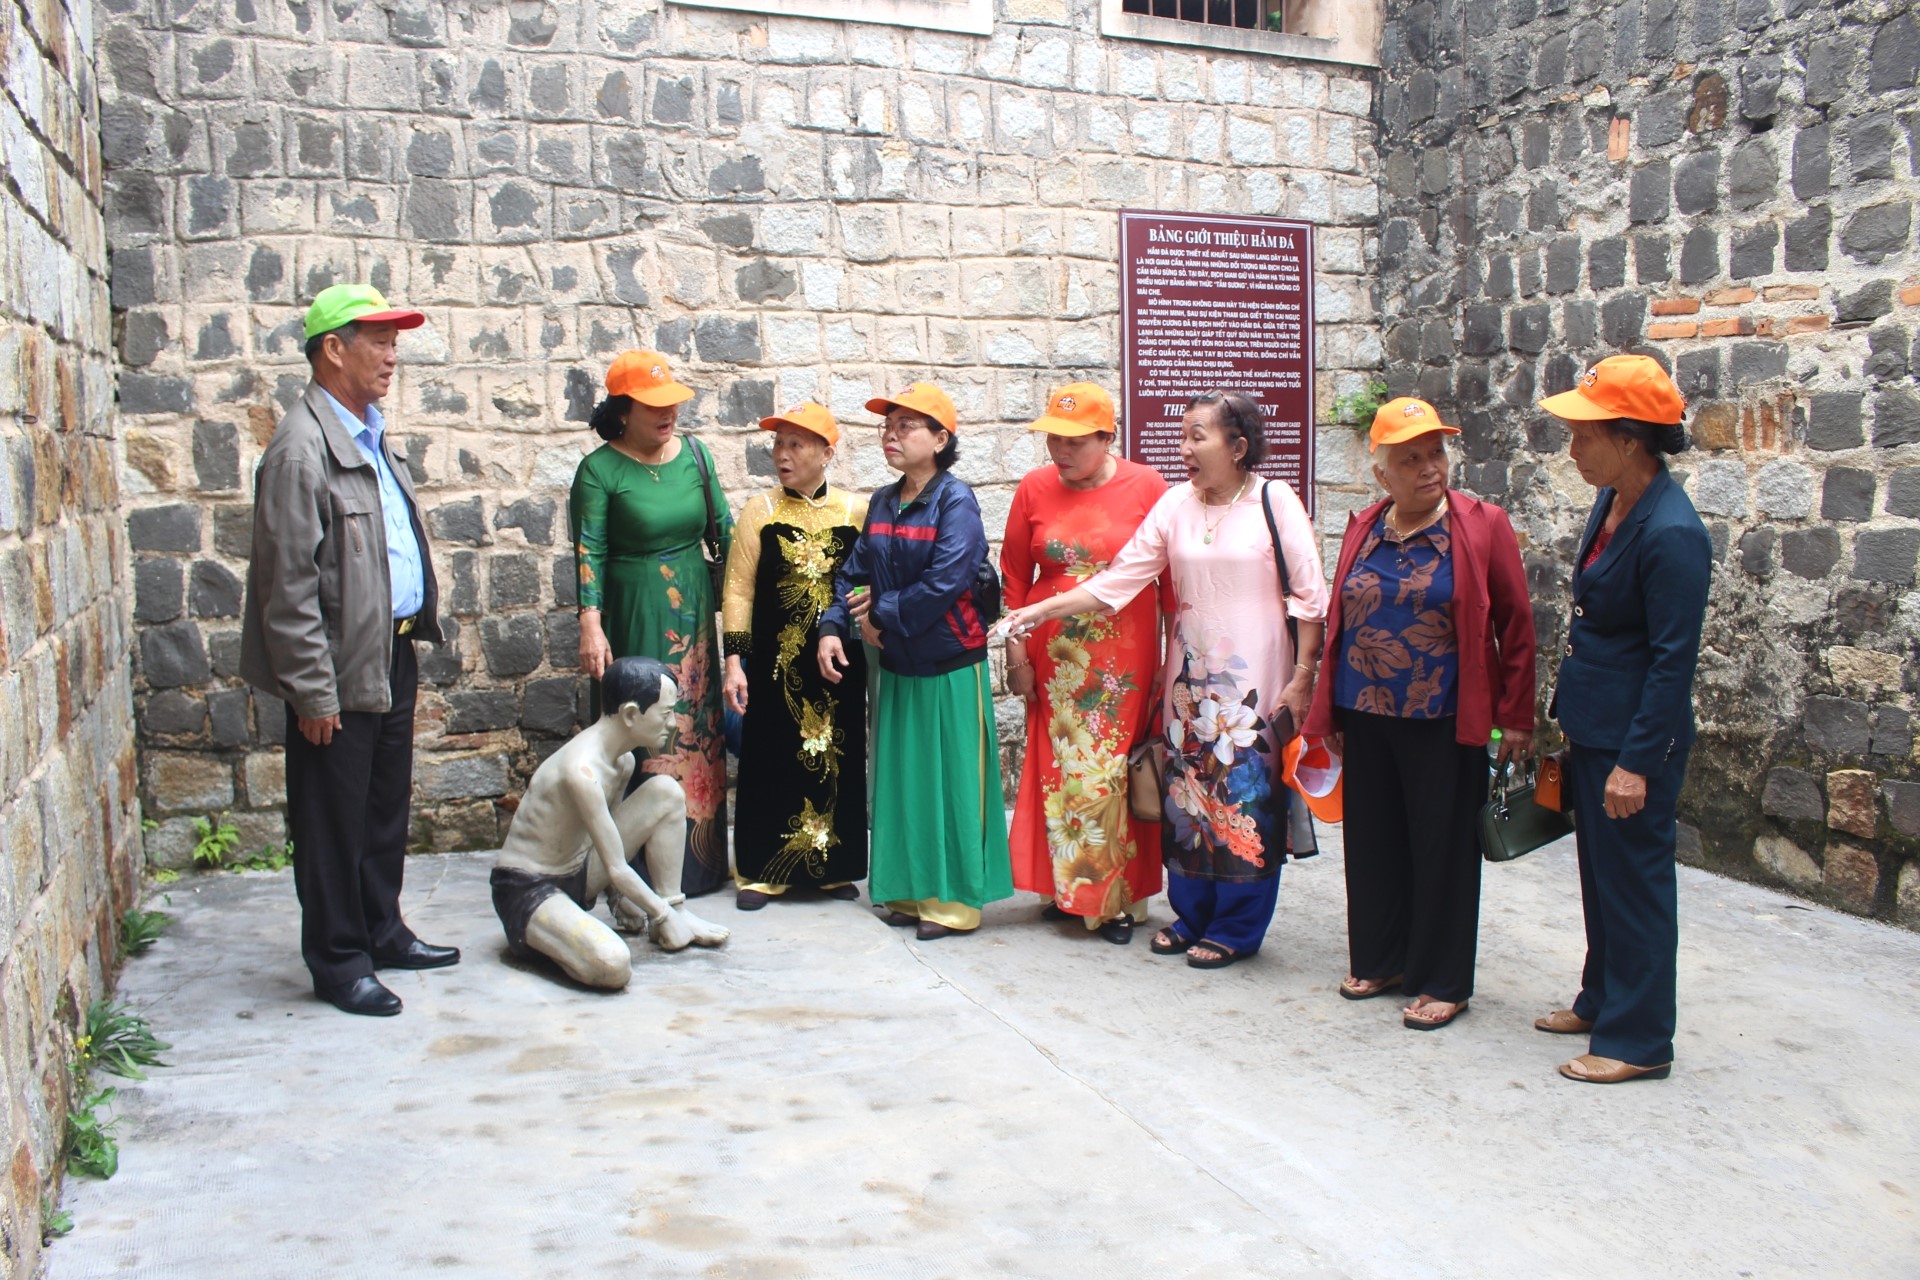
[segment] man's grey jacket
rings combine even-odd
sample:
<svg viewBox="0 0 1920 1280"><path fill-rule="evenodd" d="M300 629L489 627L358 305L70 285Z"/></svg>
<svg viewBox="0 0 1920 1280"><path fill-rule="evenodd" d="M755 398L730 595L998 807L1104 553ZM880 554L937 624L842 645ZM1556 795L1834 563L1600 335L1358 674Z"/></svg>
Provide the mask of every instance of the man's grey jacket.
<svg viewBox="0 0 1920 1280"><path fill-rule="evenodd" d="M309 382L302 397L279 422L256 472L254 522L244 616L240 673L249 684L290 704L301 718L321 719L342 711L383 712L391 709L390 666L395 638L390 575L378 476L317 384ZM421 552L425 599L410 639L445 642L437 620L437 585L410 473L385 432L380 444L406 503Z"/></svg>

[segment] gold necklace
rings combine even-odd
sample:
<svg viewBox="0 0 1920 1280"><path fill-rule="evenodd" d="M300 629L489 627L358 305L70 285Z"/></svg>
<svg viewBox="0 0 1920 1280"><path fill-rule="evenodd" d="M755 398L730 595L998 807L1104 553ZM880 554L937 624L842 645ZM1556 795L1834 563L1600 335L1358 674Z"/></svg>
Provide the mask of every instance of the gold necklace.
<svg viewBox="0 0 1920 1280"><path fill-rule="evenodd" d="M1416 526L1406 529L1401 528L1395 518L1398 513L1397 504L1388 511L1386 521L1389 528L1401 542L1436 523L1441 518L1447 514L1448 507L1447 500L1443 497L1438 507Z"/></svg>
<svg viewBox="0 0 1920 1280"><path fill-rule="evenodd" d="M1195 492L1203 508L1203 525L1205 529L1203 537L1203 544L1210 545L1214 540L1215 534L1233 508L1244 494L1251 477L1249 472L1243 479L1234 496L1224 505L1220 516L1209 525L1206 520L1205 509L1210 505L1201 494L1201 490L1197 486Z"/></svg>
<svg viewBox="0 0 1920 1280"><path fill-rule="evenodd" d="M660 469L670 463L673 459L664 459L657 464L649 464L635 454L621 450L628 456L649 473L655 483L659 483L663 480ZM676 451L675 457L679 456Z"/></svg>

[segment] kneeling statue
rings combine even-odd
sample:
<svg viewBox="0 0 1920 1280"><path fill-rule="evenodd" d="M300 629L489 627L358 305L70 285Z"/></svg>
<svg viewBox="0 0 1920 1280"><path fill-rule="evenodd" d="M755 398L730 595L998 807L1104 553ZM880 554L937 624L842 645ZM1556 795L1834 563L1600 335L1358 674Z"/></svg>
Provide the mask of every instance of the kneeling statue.
<svg viewBox="0 0 1920 1280"><path fill-rule="evenodd" d="M620 990L631 980L631 954L623 938L588 913L605 891L616 927L629 934L645 929L655 944L668 951L724 944L730 932L687 911L680 888L687 830L685 794L676 778L652 774L628 795L637 750L662 750L671 738L677 690L666 666L652 658L626 657L610 663L602 680L602 715L539 766L516 813L491 877L493 903L515 952L532 950L553 960L573 979L592 987ZM643 847L652 888L634 868Z"/></svg>

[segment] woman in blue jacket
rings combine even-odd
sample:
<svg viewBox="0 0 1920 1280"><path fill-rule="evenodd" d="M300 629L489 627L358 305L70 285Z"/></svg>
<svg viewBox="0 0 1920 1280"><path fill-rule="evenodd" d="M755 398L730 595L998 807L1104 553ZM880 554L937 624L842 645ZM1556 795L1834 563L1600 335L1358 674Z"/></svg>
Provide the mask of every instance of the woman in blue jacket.
<svg viewBox="0 0 1920 1280"><path fill-rule="evenodd" d="M822 616L817 654L822 676L837 684L848 664L844 641L856 629L879 658L874 715L869 897L889 908L888 923L913 927L922 941L978 928L981 907L1013 892L987 650L987 626L974 595L989 552L977 500L968 485L949 474L957 455L956 413L948 395L928 383L916 383L897 396L868 401L868 410L886 415L881 438L886 461L902 478L872 495L862 533L836 576L834 602Z"/></svg>
<svg viewBox="0 0 1920 1280"><path fill-rule="evenodd" d="M1692 688L1710 579L1711 547L1707 531L1661 457L1686 449L1682 398L1660 365L1646 356L1621 355L1600 361L1571 390L1539 402L1572 427L1571 458L1598 493L1576 556L1572 615L1551 714L1557 717L1570 744L1569 768L1588 946L1581 991L1572 1006L1535 1021L1541 1031L1590 1036L1590 1050L1558 1068L1569 1079L1600 1084L1669 1076L1676 1017L1677 897L1676 868L1677 802L1693 737Z"/></svg>

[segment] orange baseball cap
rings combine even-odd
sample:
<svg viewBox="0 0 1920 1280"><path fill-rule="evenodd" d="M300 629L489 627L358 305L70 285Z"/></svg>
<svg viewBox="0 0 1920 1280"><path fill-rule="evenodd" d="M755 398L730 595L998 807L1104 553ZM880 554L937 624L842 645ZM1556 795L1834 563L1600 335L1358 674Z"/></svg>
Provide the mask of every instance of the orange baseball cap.
<svg viewBox="0 0 1920 1280"><path fill-rule="evenodd" d="M647 350L634 350L621 353L615 358L606 375L605 384L609 394L627 396L643 404L661 408L682 403L695 397L694 391L673 379L665 357L658 352Z"/></svg>
<svg viewBox="0 0 1920 1280"><path fill-rule="evenodd" d="M1684 417L1685 401L1666 371L1650 356L1624 354L1605 358L1582 374L1574 388L1538 401L1538 407L1560 418L1575 421L1605 421L1624 417L1657 424L1679 424Z"/></svg>
<svg viewBox="0 0 1920 1280"><path fill-rule="evenodd" d="M1342 759L1331 752L1324 738L1297 735L1282 748L1283 780L1301 796L1314 816L1327 823L1342 823L1344 815L1344 784Z"/></svg>
<svg viewBox="0 0 1920 1280"><path fill-rule="evenodd" d="M957 428L957 414L951 398L942 390L928 382L915 382L898 395L887 397L876 397L866 402L866 408L871 412L883 415L897 407L924 414L932 418L948 431L953 433Z"/></svg>
<svg viewBox="0 0 1920 1280"><path fill-rule="evenodd" d="M1412 397L1398 397L1381 406L1376 413L1369 433L1369 452L1375 451L1380 447L1404 442L1435 431L1447 434L1460 434L1459 428L1443 424L1432 404Z"/></svg>
<svg viewBox="0 0 1920 1280"><path fill-rule="evenodd" d="M781 414L763 418L760 422L761 430L776 431L783 425L789 425L817 435L830 445L838 445L840 434L836 420L826 408L814 402L804 402Z"/></svg>
<svg viewBox="0 0 1920 1280"><path fill-rule="evenodd" d="M1094 383L1076 382L1055 389L1050 395L1047 412L1033 423L1030 429L1064 437L1077 437L1103 432L1112 434L1115 430L1115 408L1111 395Z"/></svg>

